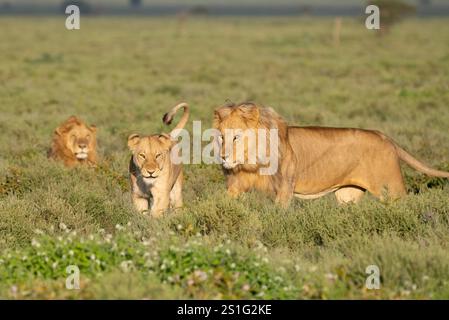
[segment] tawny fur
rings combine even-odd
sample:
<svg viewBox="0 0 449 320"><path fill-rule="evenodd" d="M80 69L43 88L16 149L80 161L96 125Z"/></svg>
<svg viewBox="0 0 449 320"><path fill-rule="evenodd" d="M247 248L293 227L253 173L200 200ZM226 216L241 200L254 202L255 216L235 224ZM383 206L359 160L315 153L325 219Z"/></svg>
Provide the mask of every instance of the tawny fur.
<svg viewBox="0 0 449 320"><path fill-rule="evenodd" d="M97 163L97 154L96 127L86 125L82 120L75 116L71 116L58 127L54 131L51 148L48 153L48 157L55 160L63 162L66 167L73 167L80 164L84 165L95 166Z"/></svg>
<svg viewBox="0 0 449 320"><path fill-rule="evenodd" d="M252 103L245 103L238 105L224 106L215 110L214 127L223 133L225 129L236 129L279 128L278 172L270 176L259 175L259 165L240 164L231 169L223 169L226 179L228 194L233 197L252 189L256 189L274 194L277 201L286 206L293 196L305 199L315 199L334 192L339 203L358 202L366 190L381 200L396 199L405 195L406 191L400 167L400 159L415 169L430 176L449 178L449 173L432 169L414 158L385 135L377 131L345 128L303 127L287 126L286 122L271 108L264 108ZM223 156L223 147L220 152Z"/></svg>
<svg viewBox="0 0 449 320"><path fill-rule="evenodd" d="M176 209L182 207L183 203L182 196L182 188L183 178L182 165L172 163L170 153L176 145L176 139L177 131L183 128L187 122L189 114L189 109L187 103L181 103L176 106L168 113L163 118L164 123L169 124L172 120L175 114L180 108L184 108L184 113L178 125L171 131L170 135L166 134L156 134L142 137L136 134L130 135L128 139L128 146L132 153L129 166L131 186L132 198L136 210L144 213L149 211L152 217L160 217L171 207Z"/></svg>

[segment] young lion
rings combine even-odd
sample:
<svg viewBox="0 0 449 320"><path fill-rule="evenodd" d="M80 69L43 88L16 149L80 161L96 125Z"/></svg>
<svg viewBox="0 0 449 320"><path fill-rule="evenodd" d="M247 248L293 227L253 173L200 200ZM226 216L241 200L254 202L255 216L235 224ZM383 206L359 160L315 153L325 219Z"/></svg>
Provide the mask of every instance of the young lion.
<svg viewBox="0 0 449 320"><path fill-rule="evenodd" d="M307 127L288 126L284 120L271 108L264 108L252 103L243 103L238 105L223 106L215 110L214 119L214 127L220 131L221 150L220 155L229 195L235 197L252 189L257 189L275 194L276 201L286 206L293 196L303 199L315 199L330 193L334 193L339 203L357 202L367 191L383 201L387 198L395 199L407 194L400 168L400 159L419 172L432 176L449 178L449 173L430 168L413 157L387 136L377 131L345 128ZM249 130L265 129L278 129L279 147L277 151L278 169L273 175L260 175L259 170L261 164L248 164L247 158L243 163L235 159L237 141L241 138L239 130ZM232 129L234 135L230 136L225 134L227 129ZM232 148L224 149L225 144L230 144Z"/></svg>
<svg viewBox="0 0 449 320"><path fill-rule="evenodd" d="M148 212L150 199L152 202L150 213L152 217L160 217L169 207L178 208L182 207L182 184L183 180L182 165L172 163L170 156L170 152L176 144L176 132L184 127L188 120L189 116L189 106L185 103L180 103L169 112L164 115L163 122L167 125L171 123L175 114L180 108L184 109L183 115L177 126L171 131L170 135L166 134L156 134L142 137L137 134L130 135L128 139L128 146L132 153L129 166L132 194L132 198L135 208L140 212Z"/></svg>
<svg viewBox="0 0 449 320"><path fill-rule="evenodd" d="M54 132L51 148L48 153L48 157L63 162L65 166L72 167L78 164L86 164L94 167L97 163L97 157L96 148L97 144L96 139L96 127L87 125L80 119L75 116L71 116L57 128Z"/></svg>

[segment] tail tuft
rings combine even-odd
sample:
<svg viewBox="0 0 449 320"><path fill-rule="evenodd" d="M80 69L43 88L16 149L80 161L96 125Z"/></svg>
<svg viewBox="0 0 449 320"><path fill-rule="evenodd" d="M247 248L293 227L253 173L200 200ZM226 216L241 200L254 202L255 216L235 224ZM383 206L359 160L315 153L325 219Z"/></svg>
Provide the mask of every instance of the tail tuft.
<svg viewBox="0 0 449 320"><path fill-rule="evenodd" d="M179 134L178 130L183 129L187 122L189 117L189 107L187 103L179 103L163 116L163 122L167 125L171 124L172 121L175 115L179 109L183 108L184 112L179 122L172 130L170 134L171 138L176 138Z"/></svg>
<svg viewBox="0 0 449 320"><path fill-rule="evenodd" d="M162 119L163 121L166 125L170 125L172 123L173 117L171 117L170 118L169 113L165 113Z"/></svg>

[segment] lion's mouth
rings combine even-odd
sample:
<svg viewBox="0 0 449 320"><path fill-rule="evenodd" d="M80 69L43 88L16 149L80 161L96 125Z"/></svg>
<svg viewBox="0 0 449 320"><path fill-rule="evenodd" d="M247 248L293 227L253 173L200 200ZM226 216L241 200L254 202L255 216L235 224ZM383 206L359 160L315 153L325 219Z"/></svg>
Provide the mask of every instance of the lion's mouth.
<svg viewBox="0 0 449 320"><path fill-rule="evenodd" d="M237 163L231 163L224 161L223 160L222 165L224 168L229 170L230 169L236 168L235 167L239 164Z"/></svg>
<svg viewBox="0 0 449 320"><path fill-rule="evenodd" d="M142 173L141 171L141 175L144 180L152 180L156 179L159 175L159 172L146 172L146 170L145 169Z"/></svg>
<svg viewBox="0 0 449 320"><path fill-rule="evenodd" d="M148 176L143 176L142 174L143 181L147 184L151 184L155 183L156 180L157 182L157 176L152 175Z"/></svg>
<svg viewBox="0 0 449 320"><path fill-rule="evenodd" d="M84 160L88 158L88 154L85 152L80 152L76 154L76 158L82 160Z"/></svg>

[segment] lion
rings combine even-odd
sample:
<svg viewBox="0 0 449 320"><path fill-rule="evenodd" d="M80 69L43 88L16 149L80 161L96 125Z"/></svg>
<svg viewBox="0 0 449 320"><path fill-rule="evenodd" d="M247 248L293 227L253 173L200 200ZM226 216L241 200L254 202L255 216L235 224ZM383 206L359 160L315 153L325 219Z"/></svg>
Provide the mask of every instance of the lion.
<svg viewBox="0 0 449 320"><path fill-rule="evenodd" d="M97 128L94 126L87 126L82 120L75 116L71 116L54 131L51 148L48 153L48 157L55 160L63 162L66 167L73 167L79 164L83 164L91 166L96 166L97 162L97 142L96 138Z"/></svg>
<svg viewBox="0 0 449 320"><path fill-rule="evenodd" d="M174 116L179 109L183 108L184 112L180 121L170 134L155 134L147 136L141 136L137 134L130 135L128 139L128 146L132 154L129 165L132 199L136 210L143 213L148 212L151 201L150 215L155 218L162 216L165 211L170 207L177 209L183 207L182 190L183 179L182 164L174 164L171 160L170 153L176 144L177 131L185 127L189 117L189 108L187 103L180 103L169 112L164 115L163 122L169 126Z"/></svg>
<svg viewBox="0 0 449 320"><path fill-rule="evenodd" d="M382 201L397 199L407 194L400 166L400 159L416 170L429 176L449 178L449 173L431 168L416 159L391 139L379 131L350 128L310 127L289 126L273 109L260 106L254 103L243 103L226 105L216 109L214 113L213 126L221 133L218 140L220 160L226 180L227 192L231 197L236 197L245 192L255 189L273 194L277 203L287 206L293 196L303 199L316 199L333 192L339 204L358 202L367 191ZM249 129L277 129L279 138L277 152L278 167L274 174L261 176L259 169L264 166L258 162L251 164L247 163L248 151L248 143L244 144L244 161L233 160L236 153L236 141L240 138L235 134L226 137L225 129L233 129L232 132ZM232 148L224 148L227 138Z"/></svg>

